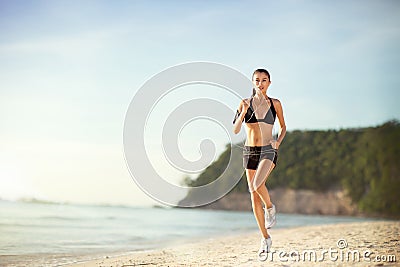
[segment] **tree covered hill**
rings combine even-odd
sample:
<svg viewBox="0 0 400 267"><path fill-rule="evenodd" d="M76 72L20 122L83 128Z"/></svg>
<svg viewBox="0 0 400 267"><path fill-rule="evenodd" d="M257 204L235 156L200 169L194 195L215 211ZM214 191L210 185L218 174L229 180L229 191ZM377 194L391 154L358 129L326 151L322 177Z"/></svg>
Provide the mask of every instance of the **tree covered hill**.
<svg viewBox="0 0 400 267"><path fill-rule="evenodd" d="M391 216L400 216L399 194L400 190L400 123L394 120L375 127L320 131L292 131L287 133L284 141L280 146L277 166L268 179L267 184L269 188L309 189L322 192L332 189L344 189L351 199L358 207L361 212L383 214ZM247 185L242 164L242 150L239 145L232 148L229 145L219 158L194 180L185 179L186 184L193 187L208 184L222 174L228 163L231 151L233 162L235 166L230 173L224 173L233 177L238 173L243 173L242 178L233 191L247 192ZM190 190L186 200L193 197Z"/></svg>

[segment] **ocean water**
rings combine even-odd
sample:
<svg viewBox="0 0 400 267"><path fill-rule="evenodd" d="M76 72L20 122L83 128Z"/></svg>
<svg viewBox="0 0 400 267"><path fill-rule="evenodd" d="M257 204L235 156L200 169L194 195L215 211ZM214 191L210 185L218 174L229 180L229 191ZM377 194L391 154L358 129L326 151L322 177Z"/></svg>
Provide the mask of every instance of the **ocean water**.
<svg viewBox="0 0 400 267"><path fill-rule="evenodd" d="M0 201L0 266L60 266L65 264L87 260L100 257L106 254L122 254L165 247L186 242L191 242L204 238L228 235L253 231L257 231L257 226L252 212L239 212L198 209L146 208L111 206L98 206ZM317 216L283 214L278 214L276 228L280 228L344 222L364 221L372 219L349 217Z"/></svg>

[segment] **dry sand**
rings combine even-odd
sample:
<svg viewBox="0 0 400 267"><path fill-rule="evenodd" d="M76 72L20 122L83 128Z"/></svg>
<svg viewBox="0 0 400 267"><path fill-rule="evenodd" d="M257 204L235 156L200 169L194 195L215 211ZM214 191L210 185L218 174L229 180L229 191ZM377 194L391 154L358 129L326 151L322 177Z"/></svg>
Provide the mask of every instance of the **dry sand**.
<svg viewBox="0 0 400 267"><path fill-rule="evenodd" d="M81 267L94 267L163 266L307 266L311 265L318 266L400 266L400 221L372 221L374 222L346 223L331 225L313 226L285 229L271 229L270 232L273 242L272 248L266 261L260 262L257 255L260 239L258 232L205 240L190 244L172 247L150 252L139 252L117 257L106 257L100 259L68 266Z"/></svg>

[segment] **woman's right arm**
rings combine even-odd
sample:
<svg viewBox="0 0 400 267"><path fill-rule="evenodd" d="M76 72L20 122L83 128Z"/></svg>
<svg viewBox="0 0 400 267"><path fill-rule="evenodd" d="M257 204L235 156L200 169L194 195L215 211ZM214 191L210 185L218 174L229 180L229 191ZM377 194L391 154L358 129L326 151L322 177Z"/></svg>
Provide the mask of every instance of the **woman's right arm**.
<svg viewBox="0 0 400 267"><path fill-rule="evenodd" d="M236 135L237 134L240 132L242 123L245 115L247 111L247 107L246 109L247 104L246 104L245 100L242 100L237 111L235 118L233 122L234 126L233 127L233 131Z"/></svg>

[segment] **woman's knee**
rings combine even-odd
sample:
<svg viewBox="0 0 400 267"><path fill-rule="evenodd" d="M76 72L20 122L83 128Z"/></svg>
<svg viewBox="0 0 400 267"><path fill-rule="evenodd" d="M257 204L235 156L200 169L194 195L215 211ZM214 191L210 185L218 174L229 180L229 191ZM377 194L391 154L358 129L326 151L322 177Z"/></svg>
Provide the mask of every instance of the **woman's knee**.
<svg viewBox="0 0 400 267"><path fill-rule="evenodd" d="M265 184L262 184L256 187L255 188L254 192L258 194L258 195L262 195L263 194L267 191L268 192L267 188L266 188Z"/></svg>

